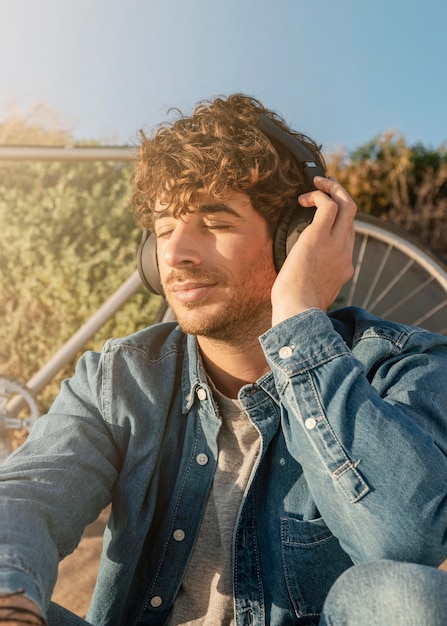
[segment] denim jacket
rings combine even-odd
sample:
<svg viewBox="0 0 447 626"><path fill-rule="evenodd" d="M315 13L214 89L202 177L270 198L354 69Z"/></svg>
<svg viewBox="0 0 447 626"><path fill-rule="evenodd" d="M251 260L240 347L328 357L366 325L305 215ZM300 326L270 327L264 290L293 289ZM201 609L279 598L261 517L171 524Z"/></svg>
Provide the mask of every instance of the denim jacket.
<svg viewBox="0 0 447 626"><path fill-rule="evenodd" d="M384 558L438 565L447 555L447 338L375 318L359 308L346 308L328 316L314 308L273 327L259 339L271 370L257 381L240 389L239 399L262 438L261 451L243 497L234 534L234 606L237 626L284 626L316 622L328 589L343 570L357 562ZM185 336L175 323L164 323L106 343L102 354L87 352L80 360L73 378L64 382L48 416L40 417L26 443L1 467L0 591L22 590L44 608L49 603L59 559L76 548L84 528L112 501L111 518L106 529L98 579L87 619L98 626L162 625L174 601L196 539L215 470L220 417L201 363L195 336Z"/></svg>

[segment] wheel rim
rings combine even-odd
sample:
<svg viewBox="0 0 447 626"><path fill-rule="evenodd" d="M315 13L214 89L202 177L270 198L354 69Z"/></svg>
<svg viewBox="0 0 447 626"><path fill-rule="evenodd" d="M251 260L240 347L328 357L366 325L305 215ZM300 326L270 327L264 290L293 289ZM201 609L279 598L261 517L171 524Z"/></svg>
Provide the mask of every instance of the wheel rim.
<svg viewBox="0 0 447 626"><path fill-rule="evenodd" d="M356 237L354 251L354 276L343 288L335 303L336 307L354 305L360 306L381 317L417 326L421 326L433 332L447 334L446 314L447 310L447 269L444 262L419 241L398 228L383 221L360 214L355 223Z"/></svg>

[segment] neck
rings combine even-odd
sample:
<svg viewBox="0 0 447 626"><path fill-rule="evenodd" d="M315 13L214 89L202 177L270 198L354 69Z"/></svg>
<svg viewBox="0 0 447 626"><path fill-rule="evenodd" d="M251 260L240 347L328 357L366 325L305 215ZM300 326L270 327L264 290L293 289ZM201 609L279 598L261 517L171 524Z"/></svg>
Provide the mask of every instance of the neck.
<svg viewBox="0 0 447 626"><path fill-rule="evenodd" d="M269 370L268 366L258 339L242 346L204 337L198 337L198 342L205 368L217 389L227 397L236 398L239 390L243 385L255 382L261 376Z"/></svg>

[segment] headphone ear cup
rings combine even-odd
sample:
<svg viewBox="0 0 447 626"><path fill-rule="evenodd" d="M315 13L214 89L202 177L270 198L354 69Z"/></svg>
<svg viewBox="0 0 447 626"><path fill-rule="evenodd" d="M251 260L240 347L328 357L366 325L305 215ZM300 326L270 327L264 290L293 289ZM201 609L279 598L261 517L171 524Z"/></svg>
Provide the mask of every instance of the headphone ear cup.
<svg viewBox="0 0 447 626"><path fill-rule="evenodd" d="M276 229L273 241L273 252L275 268L278 273L281 268L286 258L286 246L287 238L291 216L295 208L290 208L285 210L278 223Z"/></svg>
<svg viewBox="0 0 447 626"><path fill-rule="evenodd" d="M277 226L273 243L273 252L276 271L279 272L285 260L291 249L298 239L303 230L310 224L316 211L316 207L310 208L295 206L285 210Z"/></svg>
<svg viewBox="0 0 447 626"><path fill-rule="evenodd" d="M156 295L164 295L159 273L157 257L156 238L151 232L146 229L142 232L142 237L137 254L137 266L142 283L147 289Z"/></svg>

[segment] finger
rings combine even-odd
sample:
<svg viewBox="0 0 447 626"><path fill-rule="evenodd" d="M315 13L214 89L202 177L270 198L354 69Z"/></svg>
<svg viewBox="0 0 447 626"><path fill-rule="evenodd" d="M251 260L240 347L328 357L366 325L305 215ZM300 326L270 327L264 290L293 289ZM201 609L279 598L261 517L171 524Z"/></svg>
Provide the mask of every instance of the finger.
<svg viewBox="0 0 447 626"><path fill-rule="evenodd" d="M337 204L338 210L336 227L351 229L358 207L346 189L335 179L320 177L314 177L314 183L316 188L327 194Z"/></svg>
<svg viewBox="0 0 447 626"><path fill-rule="evenodd" d="M316 176L313 180L316 189L320 190L332 197L335 200L339 200L342 202L353 202L352 198L348 192L345 187L338 182L335 178L331 177L324 177Z"/></svg>
<svg viewBox="0 0 447 626"><path fill-rule="evenodd" d="M298 199L299 204L304 207L316 207L316 211L312 223L317 224L325 225L331 229L337 217L339 210L337 202L328 194L322 191L316 190L300 195Z"/></svg>

